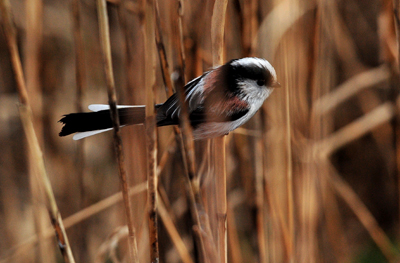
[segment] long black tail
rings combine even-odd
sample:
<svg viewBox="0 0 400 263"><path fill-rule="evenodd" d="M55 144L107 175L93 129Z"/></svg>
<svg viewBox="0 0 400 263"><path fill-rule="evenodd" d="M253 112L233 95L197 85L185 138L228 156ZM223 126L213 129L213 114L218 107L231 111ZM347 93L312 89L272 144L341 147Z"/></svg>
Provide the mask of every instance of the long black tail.
<svg viewBox="0 0 400 263"><path fill-rule="evenodd" d="M60 133L59 132L59 136L66 136L78 132L85 132L89 131L102 130L112 128L112 123L110 114L110 110L103 110L95 112L77 113L73 113L65 115L58 121L64 124ZM120 123L121 126L125 125L129 125L138 124L144 123L145 119L145 106L134 106L136 107L123 108L119 108L118 111Z"/></svg>

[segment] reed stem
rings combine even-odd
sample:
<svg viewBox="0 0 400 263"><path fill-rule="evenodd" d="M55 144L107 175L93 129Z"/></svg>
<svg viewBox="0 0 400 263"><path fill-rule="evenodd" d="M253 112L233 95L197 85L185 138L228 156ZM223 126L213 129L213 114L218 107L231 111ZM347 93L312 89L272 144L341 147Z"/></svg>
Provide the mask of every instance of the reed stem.
<svg viewBox="0 0 400 263"><path fill-rule="evenodd" d="M117 158L120 180L124 202L125 211L127 218L127 222L129 233L129 245L130 259L134 262L138 262L138 253L136 237L136 232L134 224L128 189L128 185L125 167L125 163L120 132L119 118L117 108L117 99L116 95L112 64L111 53L110 35L109 31L107 7L105 0L97 0L98 22L99 22L101 49L102 47L103 60L106 79L108 97L111 115L114 131L114 146Z"/></svg>

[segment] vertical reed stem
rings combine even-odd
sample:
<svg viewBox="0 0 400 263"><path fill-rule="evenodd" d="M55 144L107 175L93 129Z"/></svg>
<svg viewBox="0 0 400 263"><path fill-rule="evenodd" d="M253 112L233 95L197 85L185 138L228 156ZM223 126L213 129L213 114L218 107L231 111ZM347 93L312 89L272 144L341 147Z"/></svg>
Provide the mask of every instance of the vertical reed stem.
<svg viewBox="0 0 400 263"><path fill-rule="evenodd" d="M24 61L26 80L26 86L30 99L36 103L31 104L34 127L40 145L43 145L43 95L40 75L40 71L42 64L41 56L43 35L43 4L41 0L26 1L26 40ZM38 253L36 257L38 262L51 262L51 259L55 256L50 253L51 249L43 238L44 229L47 227L47 220L46 210L40 202L32 202L34 222L35 228L39 239L38 246ZM29 158L29 177L32 200L41 200L42 188L39 181L34 178L34 169L35 165L32 159Z"/></svg>
<svg viewBox="0 0 400 263"><path fill-rule="evenodd" d="M227 209L226 186L226 157L225 140L226 136L222 136L214 139L213 141L215 157L214 162L215 168L216 190L216 194L217 202L216 200L217 210L218 236L218 246L219 256L220 262L227 262Z"/></svg>
<svg viewBox="0 0 400 263"><path fill-rule="evenodd" d="M154 2L151 0L147 0L145 7L145 83L147 100L146 101L146 118L145 122L148 153L148 204L150 245L150 254L151 262L159 262L158 233L157 206L157 190L158 186L157 167L157 143L156 125L154 101L155 77L155 66L154 41L155 37L154 33L155 31L154 20L155 22L154 13Z"/></svg>
<svg viewBox="0 0 400 263"><path fill-rule="evenodd" d="M264 185L265 187L264 170L263 164L264 154L263 148L264 142L264 138L262 137L256 140L255 143L256 160L255 161L255 186L256 196L257 218L257 225L256 229L257 231L257 235L259 258L259 262L263 263L267 263L268 259L265 238L265 211L264 207L265 197ZM264 131L265 128L263 124L262 130ZM264 119L264 115L260 118ZM264 120L262 123L264 124Z"/></svg>
<svg viewBox="0 0 400 263"><path fill-rule="evenodd" d="M86 88L84 49L81 29L80 6L80 0L72 0L72 10L73 32L75 52L75 64L76 98L75 107L78 113L83 111L82 101L83 99L83 92ZM84 172L85 168L84 144L84 140L77 142L76 162L77 170L77 175L79 182L80 203L79 206L81 210L86 206L87 200L86 191L85 176ZM79 254L80 262L85 262L87 253L87 233L86 231L88 224L85 222L79 225L79 243L77 246L79 249Z"/></svg>
<svg viewBox="0 0 400 263"><path fill-rule="evenodd" d="M181 132L177 126L174 129L182 153L187 182L187 187L191 211L194 222L193 228L197 230L199 241L199 250L201 254L200 258L205 262L214 262L216 259L216 255L214 252L213 240L207 237L211 234L210 230L208 217L204 210L202 197L200 191L199 179L196 171L194 145L192 134L192 129L189 121L189 117L187 105L185 98L185 58L183 44L182 17L183 15L183 1L177 0L177 13L173 12L173 24L174 32L178 32L178 37L174 37L174 47L178 52L178 62L175 68L179 73L179 77L174 80L181 109L180 124ZM168 65L166 58L165 49L162 36L159 17L158 2L156 1L155 11L156 19L156 41L162 68L163 78L167 88L167 95L172 95L172 85L171 78L166 74L169 74Z"/></svg>
<svg viewBox="0 0 400 263"><path fill-rule="evenodd" d="M227 262L227 224L226 220L227 216L226 183L226 166L225 168L226 161L225 136L214 139L214 154L215 158L214 162L215 168L215 174L217 194L217 209L218 231L218 248L220 263ZM213 52L213 66L223 65L224 60L223 56L224 44L224 35L226 11L228 0L216 0L214 4L211 26L212 54Z"/></svg>
<svg viewBox="0 0 400 263"><path fill-rule="evenodd" d="M123 152L121 136L120 135L119 118L117 108L116 95L112 64L111 53L110 36L108 22L108 18L106 2L105 0L97 0L98 20L99 18L100 38L107 86L107 90L110 108L112 123L113 121L114 135L114 145L117 157L119 173L127 220L129 235L129 245L130 259L134 262L138 262L138 256L136 236L128 191L128 185L125 168L125 164Z"/></svg>
<svg viewBox="0 0 400 263"><path fill-rule="evenodd" d="M289 81L290 81L288 69L288 62L289 64L287 53L285 53L284 58L286 66L285 67L285 73L286 81L285 79L286 86L284 89L285 95L285 99L286 113L285 111L286 119L286 135L287 157L287 161L286 188L287 194L288 228L290 243L290 247L288 247L288 254L290 262L294 262L293 252L294 250L293 246L294 246L295 235L294 226L294 211L293 188L293 179L292 175L293 171L292 162L291 132L291 127L290 104L290 96L289 89L290 85Z"/></svg>

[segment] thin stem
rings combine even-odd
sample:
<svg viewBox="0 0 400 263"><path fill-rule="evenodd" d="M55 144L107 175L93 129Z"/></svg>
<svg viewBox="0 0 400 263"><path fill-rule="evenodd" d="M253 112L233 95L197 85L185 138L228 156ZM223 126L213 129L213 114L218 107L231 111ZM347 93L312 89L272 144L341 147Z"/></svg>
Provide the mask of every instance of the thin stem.
<svg viewBox="0 0 400 263"><path fill-rule="evenodd" d="M226 220L227 216L226 183L226 169L225 167L226 163L225 136L214 139L214 154L215 158L214 162L215 166L215 174L217 194L217 209L218 231L218 240L219 262L227 262L227 224ZM224 36L226 12L228 1L226 0L215 0L211 24L211 34L213 58L213 67L223 64L224 60L223 56L224 44Z"/></svg>
<svg viewBox="0 0 400 263"><path fill-rule="evenodd" d="M110 36L108 22L108 17L106 5L106 0L97 0L98 20L99 18L100 38L106 79L108 96L112 121L114 130L114 146L117 157L119 173L122 190L129 233L129 245L130 257L133 262L138 262L138 254L136 236L136 232L134 224L128 190L128 184L126 174L124 157L120 133L119 118L117 108L116 95L112 64L111 53Z"/></svg>
<svg viewBox="0 0 400 263"><path fill-rule="evenodd" d="M287 163L286 186L287 196L288 226L290 243L290 247L288 247L288 253L290 262L293 262L294 258L293 257L295 235L294 224L294 211L293 188L293 173L292 156L291 133L291 127L290 104L290 98L289 87L291 87L290 82L291 78L289 78L288 66L285 66L286 86L285 90L286 122L286 135L287 157ZM285 63L288 65L289 61L286 52L284 55Z"/></svg>
<svg viewBox="0 0 400 263"><path fill-rule="evenodd" d="M78 113L83 111L83 92L86 88L86 81L85 74L86 76L85 66L83 41L81 29L80 6L80 0L72 0L72 10L73 32L75 52L75 64L76 98L75 107ZM85 169L84 140L80 140L77 145L75 161L77 169L77 173L76 175L79 181L79 187L80 201L79 208L82 209L86 206L88 200L86 192L87 186L85 183ZM87 249L87 224L86 223L79 225L79 245L78 243L80 261L82 262L86 261Z"/></svg>
<svg viewBox="0 0 400 263"><path fill-rule="evenodd" d="M156 123L154 102L155 84L155 69L154 38L155 40L154 31L154 4L152 0L147 0L144 8L145 20L145 83L147 100L146 101L146 118L145 122L146 134L146 138L148 150L148 214L150 250L150 256L151 262L159 262L158 233L157 206L157 190L158 186L157 167L157 142Z"/></svg>
<svg viewBox="0 0 400 263"><path fill-rule="evenodd" d="M182 153L189 194L190 206L195 225L199 231L197 231L199 239L200 251L205 261L210 260L212 263L216 257L211 249L207 249L212 253L206 253L206 248L213 248L212 240L205 237L210 235L210 231L208 218L204 210L196 170L195 164L194 145L192 135L191 126L188 120L187 106L184 96L184 81L185 59L183 47L182 19L183 11L183 3L178 0L178 4L177 15L174 19L174 27L178 28L179 38L174 38L174 44L179 56L179 63L176 70L179 72L179 77L175 79L175 84L180 102L181 109L181 126L182 134L179 128L175 125L174 129L180 149ZM156 28L155 32L156 36L156 41L164 82L167 88L166 91L168 96L173 95L173 87L171 79L169 75L169 67L162 35L159 14L158 1L156 0L155 5ZM200 218L199 214L206 215Z"/></svg>

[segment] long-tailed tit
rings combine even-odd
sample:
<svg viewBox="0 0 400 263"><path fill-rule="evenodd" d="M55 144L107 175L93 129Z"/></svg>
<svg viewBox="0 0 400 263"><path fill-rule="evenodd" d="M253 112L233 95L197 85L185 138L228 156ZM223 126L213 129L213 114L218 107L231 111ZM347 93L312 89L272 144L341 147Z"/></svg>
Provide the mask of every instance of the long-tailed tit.
<svg viewBox="0 0 400 263"><path fill-rule="evenodd" d="M249 57L248 58L236 59L209 71L187 83L185 87L185 94L189 112L189 117L193 130L194 139L211 138L227 134L246 122L255 114L275 87L279 86L275 70L268 61L259 58ZM112 122L108 105L92 104L88 109L94 112L68 114L63 116L60 122L64 124L59 135L64 136L76 133L72 139L77 140L112 129ZM175 93L165 103L155 105L157 126L179 125L180 110L179 99ZM117 106L121 126L145 123L145 106L122 106Z"/></svg>

